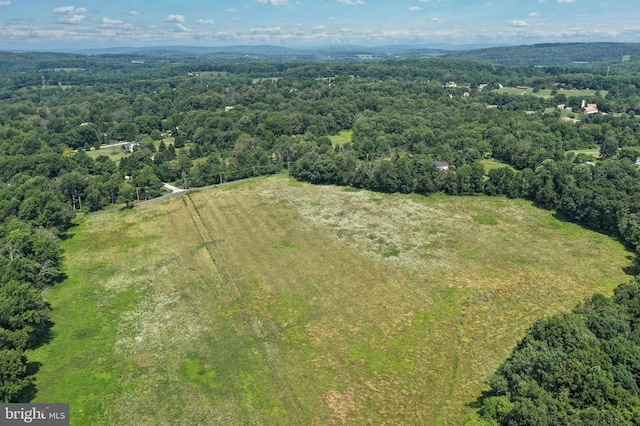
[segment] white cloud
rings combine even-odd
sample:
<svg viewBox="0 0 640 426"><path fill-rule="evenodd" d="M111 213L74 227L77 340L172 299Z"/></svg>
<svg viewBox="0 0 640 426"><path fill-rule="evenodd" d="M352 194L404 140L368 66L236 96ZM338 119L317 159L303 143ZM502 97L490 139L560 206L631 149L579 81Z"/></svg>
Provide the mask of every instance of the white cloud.
<svg viewBox="0 0 640 426"><path fill-rule="evenodd" d="M83 22L86 17L85 15L88 13L88 9L84 8L85 7L76 8L73 6L63 6L61 7L57 7L51 10L50 13L59 15L63 15L57 20L58 23L69 24L79 24Z"/></svg>
<svg viewBox="0 0 640 426"><path fill-rule="evenodd" d="M362 5L366 4L364 0L328 0L326 1L338 3L346 5Z"/></svg>
<svg viewBox="0 0 640 426"><path fill-rule="evenodd" d="M237 2L221 8L223 15L211 20L214 14L205 12L186 18L186 12L177 8L168 10L152 19L145 8L126 10L141 3L129 0L119 15L103 13L96 16L92 6L79 0L65 2L50 0L44 10L49 22L41 19L28 21L0 17L0 48L24 48L44 46L57 47L71 45L77 41L79 46L104 45L162 45L177 42L195 45L249 44L259 43L288 45L321 44L387 44L411 42L422 43L471 43L487 44L580 41L586 42L595 40L629 42L640 40L640 25L628 15L628 22L606 15L580 19L580 29L570 24L578 18L568 15L558 24L559 17L544 9L553 6L569 9L586 4L577 0L560 5L557 0L548 0L541 4L536 0L531 0L522 12L505 18L490 12L477 17L469 16L459 9L454 18L435 8L461 3L453 0L405 0L396 6L397 22L387 18L384 25L372 25L374 15L348 19L337 11L348 9L354 11L377 6L380 2L365 0L301 0L305 6L312 4L323 5L326 13L338 15L339 19L329 19L325 14L319 14L311 22L300 17L293 19L275 18L270 21L250 23ZM282 10L296 5L297 0L287 0L287 6L276 6L279 1L255 0L248 2L261 9ZM0 0L0 6L10 2L11 6L0 9L7 12L29 1ZM609 26L599 26L597 22L609 22ZM479 0L480 4L485 5L489 0ZM416 16L424 14L423 18L416 21ZM433 8L435 13L426 13ZM141 19L140 14L150 19ZM366 6L356 7L366 2ZM625 22L630 28L625 30ZM303 7L295 8L302 12Z"/></svg>
<svg viewBox="0 0 640 426"><path fill-rule="evenodd" d="M186 18L182 15L174 14L169 14L165 19L164 17L163 22L174 23L181 23L185 22Z"/></svg>
<svg viewBox="0 0 640 426"><path fill-rule="evenodd" d="M275 6L279 6L286 5L288 2L288 0L257 0L258 3L263 4L267 4Z"/></svg>
<svg viewBox="0 0 640 426"><path fill-rule="evenodd" d="M12 4L11 1L7 0L2 0L4 1L0 1L0 6L10 6Z"/></svg>
<svg viewBox="0 0 640 426"><path fill-rule="evenodd" d="M281 35L284 33L281 27L277 26L273 27L259 27L253 28L250 30L252 34L257 35Z"/></svg>
<svg viewBox="0 0 640 426"><path fill-rule="evenodd" d="M141 44L158 45L177 43L186 43L196 45L260 43L271 44L316 44L320 43L333 44L359 43L364 41L372 43L443 42L456 44L473 43L498 43L513 42L516 35L518 40L534 42L588 40L617 40L640 39L640 25L634 24L628 28L621 25L601 28L590 27L585 29L550 26L544 30L531 22L524 28L509 27L511 20L506 20L506 29L495 28L464 33L457 28L436 24L436 19L426 18L426 25L412 28L392 29L371 28L364 30L360 28L350 28L337 21L326 26L302 27L298 25L284 26L265 26L249 28L233 25L226 28L224 22L216 26L188 28L184 25L165 25L140 22L135 25L128 23L116 26L117 20L98 20L97 25L87 22L90 15L87 13L87 21L80 25L52 26L37 26L34 20L12 20L0 25L0 46L36 47L45 45L56 46L72 43L77 46L92 46L98 42L111 45Z"/></svg>
<svg viewBox="0 0 640 426"><path fill-rule="evenodd" d="M573 3L576 1L574 0L558 0L558 3Z"/></svg>
<svg viewBox="0 0 640 426"><path fill-rule="evenodd" d="M528 23L524 21L519 20L515 20L510 23L510 26L515 27L524 27L528 26Z"/></svg>
<svg viewBox="0 0 640 426"><path fill-rule="evenodd" d="M102 25L107 26L119 26L126 25L128 24L124 21L120 20L116 20L105 17L103 17L100 21Z"/></svg>
<svg viewBox="0 0 640 426"><path fill-rule="evenodd" d="M84 21L85 17L84 15L72 14L73 15L68 15L60 18L58 21L59 23L74 24L78 24Z"/></svg>
<svg viewBox="0 0 640 426"><path fill-rule="evenodd" d="M72 14L75 10L74 6L68 6L64 7L58 7L51 10L51 13L56 14Z"/></svg>

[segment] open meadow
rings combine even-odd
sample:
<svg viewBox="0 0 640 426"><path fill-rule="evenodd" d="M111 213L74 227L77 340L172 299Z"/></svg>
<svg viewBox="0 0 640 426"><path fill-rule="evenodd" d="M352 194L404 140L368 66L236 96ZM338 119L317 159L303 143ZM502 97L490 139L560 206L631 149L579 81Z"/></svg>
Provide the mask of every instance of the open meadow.
<svg viewBox="0 0 640 426"><path fill-rule="evenodd" d="M72 425L272 424L277 425L332 424L459 425L474 411L469 405L486 389L485 380L502 363L530 325L539 318L568 310L596 292L610 294L615 286L630 279L625 273L632 264L632 256L614 239L556 219L551 212L534 208L530 202L494 197L460 197L383 194L331 186L313 186L280 176L202 191L127 210L79 217L64 245L67 280L45 294L53 307L54 335L52 342L28 354L30 360L41 363L37 378L37 401L70 402Z"/></svg>
<svg viewBox="0 0 640 426"><path fill-rule="evenodd" d="M86 152L88 156L95 160L97 158L100 156L106 156L116 163L118 163L123 158L129 156L129 152L125 150L123 146L126 142L119 142L117 143L108 145L104 145L99 149L92 149ZM174 143L174 137L165 137L163 140L166 146ZM154 147L157 151L162 141L158 140L153 142Z"/></svg>
<svg viewBox="0 0 640 426"><path fill-rule="evenodd" d="M521 88L515 87L505 87L496 90L499 93L504 93L514 95L532 95L547 98L554 97L552 89L541 89L536 91L531 87L525 87ZM587 97L600 96L604 98L608 93L608 90L602 90L598 91L589 89L562 89L557 91L558 94L563 94L567 97Z"/></svg>
<svg viewBox="0 0 640 426"><path fill-rule="evenodd" d="M86 152L88 156L95 160L97 158L100 156L106 156L116 163L117 163L123 158L130 154L122 148L124 147L120 145L109 145L111 146L106 146L99 149L93 149Z"/></svg>

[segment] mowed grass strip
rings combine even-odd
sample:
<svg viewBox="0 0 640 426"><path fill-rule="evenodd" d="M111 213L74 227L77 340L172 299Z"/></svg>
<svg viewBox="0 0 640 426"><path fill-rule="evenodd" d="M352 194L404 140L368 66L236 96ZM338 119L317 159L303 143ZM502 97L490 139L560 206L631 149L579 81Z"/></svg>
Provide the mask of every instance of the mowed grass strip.
<svg viewBox="0 0 640 426"><path fill-rule="evenodd" d="M472 408L467 407L486 388L484 382L537 318L568 310L595 292L609 293L616 285L629 279L623 270L631 264L630 256L619 243L607 237L555 219L552 213L534 208L528 202L501 198L391 195L303 184L281 176L228 187L222 187L124 211L83 217L65 244L68 280L46 294L53 306L55 340L29 355L31 360L43 363L38 374L38 401L71 403L72 424L461 424Z"/></svg>

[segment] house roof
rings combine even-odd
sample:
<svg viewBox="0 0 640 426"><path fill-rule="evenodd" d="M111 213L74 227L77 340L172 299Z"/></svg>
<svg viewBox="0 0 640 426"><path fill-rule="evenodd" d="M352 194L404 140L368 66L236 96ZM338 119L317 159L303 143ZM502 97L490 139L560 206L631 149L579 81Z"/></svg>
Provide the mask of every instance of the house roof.
<svg viewBox="0 0 640 426"><path fill-rule="evenodd" d="M433 164L440 170L448 171L449 169L449 164L448 162L438 161L434 161L434 163Z"/></svg>

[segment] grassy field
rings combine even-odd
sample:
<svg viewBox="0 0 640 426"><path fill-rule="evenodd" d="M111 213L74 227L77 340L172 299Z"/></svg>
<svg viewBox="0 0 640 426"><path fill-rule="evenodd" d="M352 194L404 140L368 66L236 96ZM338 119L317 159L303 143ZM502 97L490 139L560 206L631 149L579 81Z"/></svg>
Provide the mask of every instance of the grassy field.
<svg viewBox="0 0 640 426"><path fill-rule="evenodd" d="M190 73L197 76L220 77L226 77L230 74L229 73L224 71L197 71L197 72Z"/></svg>
<svg viewBox="0 0 640 426"><path fill-rule="evenodd" d="M98 149L92 149L89 151L87 151L87 155L95 160L98 156L105 155L115 162L119 164L120 159L131 154L125 151L121 145L112 145L114 146L109 146ZM166 146L173 143L175 138L171 137L165 137L163 140ZM152 142L157 150L160 145L161 141L157 140ZM180 149L177 149L176 152L180 152Z"/></svg>
<svg viewBox="0 0 640 426"><path fill-rule="evenodd" d="M479 161L483 164L485 168L485 172L487 172L492 169L507 167L513 169L513 167L508 164L495 159L483 159Z"/></svg>
<svg viewBox="0 0 640 426"><path fill-rule="evenodd" d="M600 149L598 148L595 148L591 149L584 149L572 150L566 151L571 153L580 154L584 154L593 156L597 158L600 157Z"/></svg>
<svg viewBox="0 0 640 426"><path fill-rule="evenodd" d="M115 162L119 164L120 159L130 154L124 150L122 146L117 145L99 149L93 149L89 151L86 151L87 155L95 160L98 156L105 155Z"/></svg>
<svg viewBox="0 0 640 426"><path fill-rule="evenodd" d="M334 147L337 146L341 146L352 141L352 135L353 131L348 130L350 131L340 131L338 135L334 135L330 136L329 137Z"/></svg>
<svg viewBox="0 0 640 426"><path fill-rule="evenodd" d="M583 149L566 151L569 153L572 153L576 155L582 154L588 156L592 157L591 161L596 161L594 160L600 159L600 151L599 146L598 148L590 149Z"/></svg>
<svg viewBox="0 0 640 426"><path fill-rule="evenodd" d="M525 94L549 98L553 97L552 94L552 90L548 89L542 89L537 92L534 92L532 87L524 88L508 87L504 87L496 90L499 93L505 93L518 95ZM569 97L588 97L595 96L596 92L595 90L581 89L564 89L558 91L558 94L563 94ZM600 96L604 98L608 94L608 90L600 90Z"/></svg>
<svg viewBox="0 0 640 426"><path fill-rule="evenodd" d="M128 210L80 217L64 244L67 280L47 293L54 323L54 341L29 354L30 360L42 363L37 378L38 402L70 402L72 425L267 424L271 425L356 424L458 425L474 411L467 405L480 395L486 381L535 319L567 310L595 292L610 293L615 286L630 279L624 272L632 258L616 240L555 219L551 212L535 209L528 202L503 198L389 195L329 186L312 186L282 177L275 177L203 191Z"/></svg>

